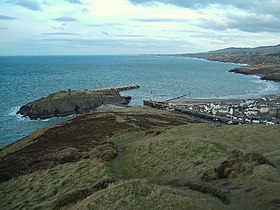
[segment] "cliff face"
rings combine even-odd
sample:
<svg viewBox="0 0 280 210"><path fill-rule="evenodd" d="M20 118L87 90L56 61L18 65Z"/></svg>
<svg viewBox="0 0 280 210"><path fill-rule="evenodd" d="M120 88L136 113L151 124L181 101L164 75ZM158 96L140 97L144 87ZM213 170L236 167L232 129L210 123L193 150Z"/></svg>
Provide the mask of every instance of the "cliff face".
<svg viewBox="0 0 280 210"><path fill-rule="evenodd" d="M98 90L100 91L90 90L79 91L73 90L63 91L52 94L46 97L27 104L21 107L17 114L20 114L24 116L27 116L31 119L36 119L40 118L42 119L54 117L60 117L75 114L87 112L100 106L104 104L126 105L130 102L130 97L125 97L120 95L118 91L111 89L106 90Z"/></svg>

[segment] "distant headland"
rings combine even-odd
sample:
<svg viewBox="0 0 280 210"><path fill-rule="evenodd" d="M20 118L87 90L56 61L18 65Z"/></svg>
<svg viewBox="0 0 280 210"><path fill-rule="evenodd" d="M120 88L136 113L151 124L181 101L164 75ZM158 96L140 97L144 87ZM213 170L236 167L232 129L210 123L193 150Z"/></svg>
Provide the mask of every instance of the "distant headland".
<svg viewBox="0 0 280 210"><path fill-rule="evenodd" d="M188 57L201 58L213 61L226 62L236 63L249 64L247 66L243 66L230 70L231 72L254 75L260 76L262 80L268 80L280 82L280 44L273 46L264 46L253 48L229 48L212 51L201 53L196 53L178 54L175 56L183 56Z"/></svg>

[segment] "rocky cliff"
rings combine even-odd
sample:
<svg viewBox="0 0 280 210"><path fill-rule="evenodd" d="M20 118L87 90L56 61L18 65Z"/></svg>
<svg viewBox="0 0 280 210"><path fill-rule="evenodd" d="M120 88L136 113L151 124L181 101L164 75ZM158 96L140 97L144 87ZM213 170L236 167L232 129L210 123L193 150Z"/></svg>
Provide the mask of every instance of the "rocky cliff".
<svg viewBox="0 0 280 210"><path fill-rule="evenodd" d="M102 90L82 90L84 91L77 90L73 90L63 91L48 95L47 97L31 102L21 107L17 114L20 114L24 116L27 116L31 119L36 119L40 118L42 119L54 117L61 117L73 114L88 112L104 104L127 105L132 97L125 97L120 95L119 92L113 89L104 89Z"/></svg>

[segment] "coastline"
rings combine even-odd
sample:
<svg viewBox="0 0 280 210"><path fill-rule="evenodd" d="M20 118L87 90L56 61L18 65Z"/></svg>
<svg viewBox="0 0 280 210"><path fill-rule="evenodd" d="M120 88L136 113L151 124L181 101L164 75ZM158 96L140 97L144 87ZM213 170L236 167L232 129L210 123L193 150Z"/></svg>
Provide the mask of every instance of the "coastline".
<svg viewBox="0 0 280 210"><path fill-rule="evenodd" d="M161 109L169 111L174 111L179 113L186 114L195 118L202 122L207 122L211 124L215 123L219 121L226 124L264 124L268 125L275 124L280 124L280 94L271 94L260 97L243 99L203 99L187 98L183 96L174 98L163 102L148 100L144 101L144 105L152 108Z"/></svg>
<svg viewBox="0 0 280 210"><path fill-rule="evenodd" d="M246 64L246 65L229 70L232 72L244 74L249 75L256 75L260 76L262 80L267 80L271 81L280 82L280 59L279 55L280 49L280 45L276 45L274 46L270 46L250 48L227 48L218 50L199 53L178 54L175 56L181 56L198 58L202 58L210 61L227 62L238 64Z"/></svg>
<svg viewBox="0 0 280 210"><path fill-rule="evenodd" d="M7 118L11 124L15 121L11 121L16 119L16 123L20 125L24 125L26 131L28 128L31 132L29 133L25 131L22 131L22 129L17 129L17 135L11 135L13 131L10 130L15 130L13 126L8 126L14 129L7 130L9 129L4 130L5 133L6 131L8 136L9 135L14 138L7 138L8 140L6 141L11 142L17 139L19 139L29 134L33 131L39 127L45 127L51 124L53 124L61 120L56 118L50 120L46 120L38 121L38 123L35 123L27 119L19 120L19 116L15 117L16 116L8 116ZM262 90L255 91L256 93L252 98L257 98L257 96L262 95L263 95L263 92L265 92L269 93L269 90L271 90L271 88L265 85L261 85L264 87L263 90L265 91L260 91ZM167 99L173 95L175 98L176 94L176 93L171 90L171 92L170 96L167 96ZM223 70L223 71L233 77L232 73L227 73L227 69L231 68L232 67L228 67ZM132 106L137 105L137 106L142 104L142 98L136 103L138 104L131 104L134 105ZM234 97L236 96L231 97L231 95L227 93L223 95L229 95L229 97L234 98L240 98L240 97ZM277 89L278 86L272 87L273 91L272 92ZM244 98L246 98L247 93L246 93L241 97ZM207 59L198 58L194 58L195 59L200 59L205 60ZM221 61L214 61L215 62L213 63L218 63ZM260 80L256 78L255 80L254 78L254 82L258 80ZM264 80L262 84L267 84ZM2 142L5 142L4 136ZM24 104L17 104L17 106L22 105ZM151 95L147 94L147 98ZM213 98L214 96L219 94L217 94L213 94ZM208 93L204 95L207 97ZM207 60L207 61L212 62L214 62L212 61ZM246 80L246 77L244 77L244 80ZM226 62L220 62L223 63L228 63ZM146 93L150 93L148 92L145 90ZM19 121L23 121L24 122L19 122ZM173 57L175 56L171 56L169 57ZM183 60L183 56L181 60ZM267 91L264 90L265 89L267 89ZM193 59L193 58L192 56L191 59ZM248 79L250 79L249 76ZM238 77L240 76L235 76ZM232 92L234 91L229 91ZM163 100L166 98L162 99ZM220 97L219 100L221 99ZM7 114L8 115L8 111Z"/></svg>
<svg viewBox="0 0 280 210"><path fill-rule="evenodd" d="M263 66L259 64L255 64L241 63L232 61L228 61L212 59L200 57L195 57L195 58L215 62L219 62L224 63L242 65L239 67L237 67L233 69L231 69L228 71L237 74L249 75L258 76L260 80L264 80L276 82L280 82L280 77L280 73L276 73L278 74L276 77L269 74L267 75L264 73L260 73L258 72L262 72L262 68L266 68L268 66ZM268 63L269 67L271 65L274 67L277 65L269 64ZM194 58L190 56L189 58ZM277 67L279 67L278 65Z"/></svg>
<svg viewBox="0 0 280 210"><path fill-rule="evenodd" d="M250 75L257 76L262 80L277 82L280 82L280 63L279 66L271 64L267 64L268 66L272 66L272 68L276 67L279 68L276 76L268 74L268 75L264 73L259 73L259 71L262 71L263 66L262 66L259 64L252 64L240 62L230 61L229 60L217 59L207 58L209 57L194 56L197 54L182 54L166 55L162 54L164 55L155 55L158 56L169 56L193 58L197 59L202 60L220 63L235 64L240 66L233 69L228 70L228 72L231 72L235 74ZM252 70L252 69L254 69L253 73Z"/></svg>

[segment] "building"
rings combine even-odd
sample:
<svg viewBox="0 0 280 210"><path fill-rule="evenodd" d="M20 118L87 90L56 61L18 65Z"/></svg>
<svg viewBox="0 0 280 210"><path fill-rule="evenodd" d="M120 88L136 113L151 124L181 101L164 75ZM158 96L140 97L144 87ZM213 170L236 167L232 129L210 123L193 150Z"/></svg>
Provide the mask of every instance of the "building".
<svg viewBox="0 0 280 210"><path fill-rule="evenodd" d="M269 107L266 105L261 105L260 107L260 111L259 109L260 113L268 113L269 111Z"/></svg>

